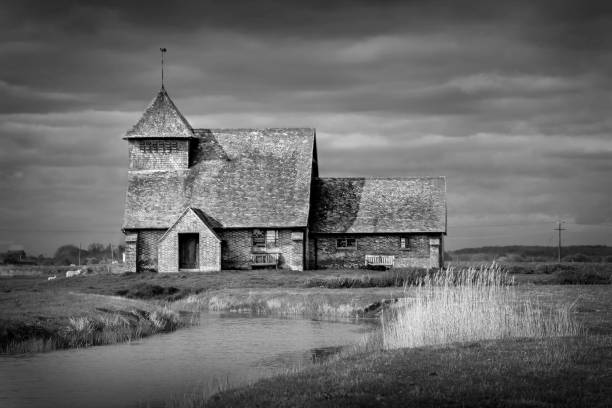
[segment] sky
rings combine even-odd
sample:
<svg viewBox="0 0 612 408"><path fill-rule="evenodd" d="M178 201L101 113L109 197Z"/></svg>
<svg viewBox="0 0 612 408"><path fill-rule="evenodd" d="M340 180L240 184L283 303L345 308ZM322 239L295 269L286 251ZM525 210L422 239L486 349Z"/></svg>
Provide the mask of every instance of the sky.
<svg viewBox="0 0 612 408"><path fill-rule="evenodd" d="M127 143L122 138L160 89L160 47L166 47L165 87L183 114L195 128L262 127L314 127L317 131L320 176L447 176L448 249L510 244L557 245L556 220L564 220L563 244L612 244L612 2L579 1L268 1L247 2L219 1L32 1L0 2L0 249L21 244L29 254L52 254L60 244L119 243L127 178Z"/></svg>

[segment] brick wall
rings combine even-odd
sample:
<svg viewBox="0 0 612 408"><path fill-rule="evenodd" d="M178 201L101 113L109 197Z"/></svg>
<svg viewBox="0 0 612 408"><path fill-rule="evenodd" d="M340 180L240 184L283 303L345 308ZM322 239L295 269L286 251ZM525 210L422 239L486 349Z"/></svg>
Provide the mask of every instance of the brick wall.
<svg viewBox="0 0 612 408"><path fill-rule="evenodd" d="M217 271L221 270L221 242L217 237L202 221L193 211L190 210L185 212L178 222L168 231L159 243L158 252L158 271L161 273L179 271L179 233L199 233L198 256L198 265L197 269L202 272Z"/></svg>
<svg viewBox="0 0 612 408"><path fill-rule="evenodd" d="M152 139L140 140L130 139L128 148L129 156L129 170L136 170L163 169L184 169L188 168L189 160L189 140L160 140Z"/></svg>
<svg viewBox="0 0 612 408"><path fill-rule="evenodd" d="M162 235L164 234L165 230L139 230L138 235L136 249L136 265L137 263L136 271L140 272L148 270L152 270L157 271L158 266L157 251L157 244Z"/></svg>
<svg viewBox="0 0 612 408"><path fill-rule="evenodd" d="M427 268L440 266L439 259L439 245L430 245L430 239L436 239L440 242L441 236L411 234L410 238L411 246L409 250L400 250L400 235L364 235L320 236L314 237L316 249L316 268L327 268L334 269L357 268L363 267L365 263L365 255L395 255L395 267L420 267ZM342 249L336 247L336 238L356 238L356 249Z"/></svg>
<svg viewBox="0 0 612 408"><path fill-rule="evenodd" d="M233 229L231 230L224 230L218 233L223 241L222 246L222 269L251 269L251 256L253 252L252 241L252 229ZM291 236L292 229L279 229L278 242L278 249L255 249L259 252L280 253L278 268L297 270L303 270L303 241L293 240Z"/></svg>
<svg viewBox="0 0 612 408"><path fill-rule="evenodd" d="M308 242L307 247L308 255L307 259L308 261L307 265L307 269L316 269L316 258L315 241L312 237L308 237Z"/></svg>

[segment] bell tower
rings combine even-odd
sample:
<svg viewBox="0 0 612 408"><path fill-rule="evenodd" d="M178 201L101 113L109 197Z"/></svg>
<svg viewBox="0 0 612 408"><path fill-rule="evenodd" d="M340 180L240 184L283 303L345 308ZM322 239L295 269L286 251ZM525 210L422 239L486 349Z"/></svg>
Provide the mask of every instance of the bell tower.
<svg viewBox="0 0 612 408"><path fill-rule="evenodd" d="M189 168L189 158L190 144L195 137L192 127L179 111L162 84L161 89L137 123L126 134L124 138L129 144L129 170L180 170Z"/></svg>

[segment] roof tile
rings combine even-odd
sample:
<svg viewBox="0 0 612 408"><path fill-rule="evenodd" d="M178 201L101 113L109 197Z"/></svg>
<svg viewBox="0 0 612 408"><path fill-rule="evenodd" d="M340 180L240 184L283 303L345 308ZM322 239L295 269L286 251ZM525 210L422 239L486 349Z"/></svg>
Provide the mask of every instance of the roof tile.
<svg viewBox="0 0 612 408"><path fill-rule="evenodd" d="M313 202L311 231L315 233L390 233L413 232L446 232L446 182L444 177L417 177L413 178L320 178L315 180L313 191Z"/></svg>
<svg viewBox="0 0 612 408"><path fill-rule="evenodd" d="M195 129L192 166L184 170L128 171L128 187L123 229L150 228L168 228L187 206L197 208L205 214L208 222L216 227L229 228L303 227L307 225L310 201L310 185L315 135L314 129L290 128L275 129Z"/></svg>
<svg viewBox="0 0 612 408"><path fill-rule="evenodd" d="M134 127L127 132L125 136L126 139L137 138L190 138L194 136L192 127L179 111L167 93L163 86L160 91L145 111L140 119Z"/></svg>

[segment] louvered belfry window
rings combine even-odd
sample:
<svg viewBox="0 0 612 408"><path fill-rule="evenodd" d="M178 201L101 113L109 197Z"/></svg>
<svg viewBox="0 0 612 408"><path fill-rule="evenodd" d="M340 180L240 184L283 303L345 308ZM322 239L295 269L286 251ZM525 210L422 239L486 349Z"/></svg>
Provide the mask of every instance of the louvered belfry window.
<svg viewBox="0 0 612 408"><path fill-rule="evenodd" d="M144 140L139 143L139 150L144 153L170 153L178 151L178 143L176 140L172 141L172 140L168 141Z"/></svg>

